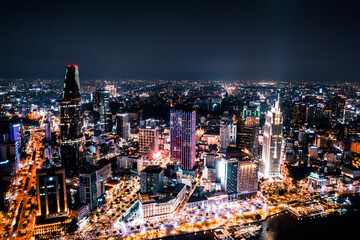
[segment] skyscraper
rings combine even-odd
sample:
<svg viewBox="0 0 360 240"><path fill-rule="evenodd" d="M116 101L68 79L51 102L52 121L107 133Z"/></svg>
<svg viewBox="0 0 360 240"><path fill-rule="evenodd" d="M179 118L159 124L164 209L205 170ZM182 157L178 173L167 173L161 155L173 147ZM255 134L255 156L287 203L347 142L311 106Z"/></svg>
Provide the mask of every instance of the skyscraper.
<svg viewBox="0 0 360 240"><path fill-rule="evenodd" d="M150 193L155 194L160 190L163 188L164 180L164 169L161 167L157 165L151 165L146 167L142 172L141 170L140 179L140 192L143 193Z"/></svg>
<svg viewBox="0 0 360 240"><path fill-rule="evenodd" d="M252 159L257 157L258 147L258 134L259 122L255 117L249 116L243 121L238 121L237 136L236 141L237 139L237 146L241 151L245 153Z"/></svg>
<svg viewBox="0 0 360 240"><path fill-rule="evenodd" d="M239 161L239 167L238 182L237 191L239 195L247 195L245 196L251 195L256 193L258 188L258 178L257 174L258 170L257 164L253 162L250 160L241 160L243 161Z"/></svg>
<svg viewBox="0 0 360 240"><path fill-rule="evenodd" d="M122 114L117 114L116 119L116 131L117 135L121 136L124 139L126 139L130 137L130 130L129 119L129 115L128 113L124 113Z"/></svg>
<svg viewBox="0 0 360 240"><path fill-rule="evenodd" d="M222 120L220 123L220 151L222 152L226 152L229 145L236 144L236 137L237 129L237 125L235 124L231 121Z"/></svg>
<svg viewBox="0 0 360 240"><path fill-rule="evenodd" d="M147 154L158 152L159 148L159 140L158 129L157 127L147 126L140 126L139 131L139 152L144 153L149 153Z"/></svg>
<svg viewBox="0 0 360 240"><path fill-rule="evenodd" d="M68 215L67 197L66 193L65 172L64 168L43 168L45 169L38 170L36 175L37 179L37 196L38 202L39 214L48 218L64 216Z"/></svg>
<svg viewBox="0 0 360 240"><path fill-rule="evenodd" d="M238 171L239 163L238 159L234 158L222 158L218 160L217 165L217 169L216 169L218 177L221 183L221 191L225 191L229 194L233 194L237 193L238 183Z"/></svg>
<svg viewBox="0 0 360 240"><path fill-rule="evenodd" d="M93 101L94 109L100 112L100 127L103 132L110 132L112 129L112 118L110 109L109 104L109 91L107 90L97 90L93 95Z"/></svg>
<svg viewBox="0 0 360 240"><path fill-rule="evenodd" d="M266 119L264 127L263 140L262 158L260 164L260 172L265 179L270 178L281 177L281 154L282 148L281 150L282 140L282 113L280 110L279 101L280 103L280 95L278 95L278 99L274 106L267 112Z"/></svg>
<svg viewBox="0 0 360 240"><path fill-rule="evenodd" d="M76 65L69 65L66 72L64 91L64 99L59 101L60 105L60 135L61 157L62 163L65 168L67 175L72 175L78 172L79 168L83 167L85 163L84 150L85 139L82 130L82 113L80 89L78 66Z"/></svg>
<svg viewBox="0 0 360 240"><path fill-rule="evenodd" d="M45 127L45 137L47 141L51 141L52 136L51 135L51 124L49 120L47 118L47 121L46 119L44 123Z"/></svg>
<svg viewBox="0 0 360 240"><path fill-rule="evenodd" d="M192 170L195 164L196 144L196 111L187 112L180 110L170 110L170 156L172 161L181 163L181 168L184 170Z"/></svg>

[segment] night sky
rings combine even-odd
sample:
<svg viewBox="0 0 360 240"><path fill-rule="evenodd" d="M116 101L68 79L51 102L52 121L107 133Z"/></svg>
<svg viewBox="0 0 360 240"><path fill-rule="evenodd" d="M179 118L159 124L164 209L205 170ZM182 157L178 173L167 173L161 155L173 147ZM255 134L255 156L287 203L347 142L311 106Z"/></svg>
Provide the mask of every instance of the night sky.
<svg viewBox="0 0 360 240"><path fill-rule="evenodd" d="M308 1L304 0L242 1L134 1L42 1L30 0L26 1L2 0L0 4L0 78L63 78L67 64L78 64L81 78L86 79L171 79L262 80L351 81L360 80L360 1Z"/></svg>

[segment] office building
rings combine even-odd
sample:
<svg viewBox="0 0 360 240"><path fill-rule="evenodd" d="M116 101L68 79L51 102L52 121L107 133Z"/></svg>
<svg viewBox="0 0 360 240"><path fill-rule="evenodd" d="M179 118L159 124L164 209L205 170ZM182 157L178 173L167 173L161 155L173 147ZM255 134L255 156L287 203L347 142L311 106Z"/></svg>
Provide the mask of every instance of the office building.
<svg viewBox="0 0 360 240"><path fill-rule="evenodd" d="M195 165L196 143L196 112L194 111L188 112L180 110L171 110L170 113L170 157L173 162L180 162L182 170L192 170Z"/></svg>
<svg viewBox="0 0 360 240"><path fill-rule="evenodd" d="M128 139L130 136L130 128L129 119L129 115L128 113L124 113L122 114L117 114L116 117L116 131L117 135L118 135L124 139Z"/></svg>
<svg viewBox="0 0 360 240"><path fill-rule="evenodd" d="M1 167L4 172L6 167L6 171L12 174L16 174L20 167L19 165L20 163L20 154L19 154L17 142L2 142L4 143L0 143L0 161Z"/></svg>
<svg viewBox="0 0 360 240"><path fill-rule="evenodd" d="M237 191L239 195L244 195L248 196L249 195L256 194L256 193L258 189L258 178L257 171L258 173L258 168L257 164L250 160L241 160L243 161L239 161L239 165L238 182Z"/></svg>
<svg viewBox="0 0 360 240"><path fill-rule="evenodd" d="M112 115L110 110L109 101L109 90L97 90L97 91L93 93L93 108L99 112L100 116L100 129L104 132L111 132L112 128Z"/></svg>
<svg viewBox="0 0 360 240"><path fill-rule="evenodd" d="M108 90L111 96L112 97L116 97L116 87L113 85L106 85L105 89Z"/></svg>
<svg viewBox="0 0 360 240"><path fill-rule="evenodd" d="M49 119L45 120L44 124L45 128L45 137L47 141L51 141L52 137L51 128L51 124L49 120L47 120Z"/></svg>
<svg viewBox="0 0 360 240"><path fill-rule="evenodd" d="M105 184L107 180L111 177L111 165L109 162L108 164L95 166L87 166L83 168L79 175L79 192L80 202L90 204L90 208L91 210L95 209L98 205L98 201L102 202L101 198L103 198L105 194Z"/></svg>
<svg viewBox="0 0 360 240"><path fill-rule="evenodd" d="M158 152L159 148L159 136L158 129L155 125L155 127L149 126L140 126L139 131L139 152L149 154Z"/></svg>
<svg viewBox="0 0 360 240"><path fill-rule="evenodd" d="M44 168L37 171L36 177L37 181L37 188L38 210L38 214L47 218L62 217L68 215L68 210L66 190L65 173L65 168Z"/></svg>
<svg viewBox="0 0 360 240"><path fill-rule="evenodd" d="M256 158L258 154L258 137L259 121L254 117L245 117L247 118L242 121L238 121L237 136L236 141L237 139L237 148L239 148L242 152L246 153L249 158Z"/></svg>
<svg viewBox="0 0 360 240"><path fill-rule="evenodd" d="M282 113L279 106L280 96L274 106L268 111L263 131L263 141L262 158L260 164L260 172L262 176L266 179L271 178L281 177L281 166L282 144Z"/></svg>
<svg viewBox="0 0 360 240"><path fill-rule="evenodd" d="M220 123L220 151L225 153L227 149L227 147L231 145L235 145L236 143L237 125L235 124L231 121L225 121L223 119Z"/></svg>
<svg viewBox="0 0 360 240"><path fill-rule="evenodd" d="M161 167L157 165L151 165L146 167L142 172L141 170L140 179L140 192L143 193L148 193L155 194L160 190L163 188L164 180L164 169Z"/></svg>
<svg viewBox="0 0 360 240"><path fill-rule="evenodd" d="M225 158L220 158L217 163L217 174L219 181L220 179L221 186L221 190L226 192L229 194L233 194L237 193L238 177L238 171L239 163L238 159L234 158L230 158L224 157Z"/></svg>
<svg viewBox="0 0 360 240"><path fill-rule="evenodd" d="M79 74L77 65L70 66L70 64L67 69L66 74L63 100L59 100L60 106L60 136L61 158L62 163L65 168L67 175L72 175L77 173L80 168L84 166L85 162L84 149L85 139L82 130L82 120L83 122L82 113L80 89Z"/></svg>
<svg viewBox="0 0 360 240"><path fill-rule="evenodd" d="M255 105L257 106L244 106L242 113L242 119L245 119L250 116L251 117L255 117L253 118L259 119L260 117L260 105Z"/></svg>
<svg viewBox="0 0 360 240"><path fill-rule="evenodd" d="M143 216L145 221L158 221L162 219L166 219L173 216L174 212L178 209L180 205L183 201L186 196L187 189L185 184L179 183L169 192L163 194L166 196L153 196L146 194L141 194L140 199L143 212Z"/></svg>

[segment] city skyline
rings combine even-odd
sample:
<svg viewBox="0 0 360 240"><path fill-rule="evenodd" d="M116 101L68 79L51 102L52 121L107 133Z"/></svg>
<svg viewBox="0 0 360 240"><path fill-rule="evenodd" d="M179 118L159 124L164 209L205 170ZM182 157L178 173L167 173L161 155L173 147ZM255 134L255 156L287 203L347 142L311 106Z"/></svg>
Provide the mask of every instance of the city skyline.
<svg viewBox="0 0 360 240"><path fill-rule="evenodd" d="M0 2L0 182L0 238L6 240L62 239L172 239L176 240L295 239L354 239L358 234L360 195L360 74L360 30L360 2L355 0L337 1L281 0L227 1L156 1L23 1Z"/></svg>
<svg viewBox="0 0 360 240"><path fill-rule="evenodd" d="M360 84L307 84L263 82L179 81L86 82L84 87L79 79L79 65L67 65L61 91L54 87L56 81L40 79L40 83L19 82L1 84L0 104L0 215L4 221L0 226L0 236L9 239L21 239L62 237L66 238L104 238L123 237L129 240L135 238L160 238L170 236L181 240L186 233L191 237L199 233L204 239L261 237L268 238L270 233L283 234L279 229L269 229L269 221L279 222L290 214L298 219L342 215L358 217L356 200L360 191L360 136ZM352 230L336 232L342 235L352 235ZM299 219L293 223L299 227Z"/></svg>

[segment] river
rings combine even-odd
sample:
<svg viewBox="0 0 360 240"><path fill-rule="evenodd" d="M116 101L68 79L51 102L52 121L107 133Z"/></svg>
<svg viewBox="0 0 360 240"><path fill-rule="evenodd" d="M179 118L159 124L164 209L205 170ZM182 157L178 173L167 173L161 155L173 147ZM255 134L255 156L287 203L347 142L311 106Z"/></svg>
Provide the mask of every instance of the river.
<svg viewBox="0 0 360 240"><path fill-rule="evenodd" d="M337 239L341 240L352 239L360 239L360 195L358 194L355 196L350 196L350 200L352 205L347 211L347 213L339 215L331 215L324 217L306 218L302 220L299 220L290 213L283 213L269 218L261 223L262 227L261 234L257 239L262 240L287 240L302 239L306 240L319 239ZM210 231L205 232L199 232L195 234L190 234L164 238L162 239L174 239L178 240L182 239L187 240L193 240L214 239L214 234Z"/></svg>

